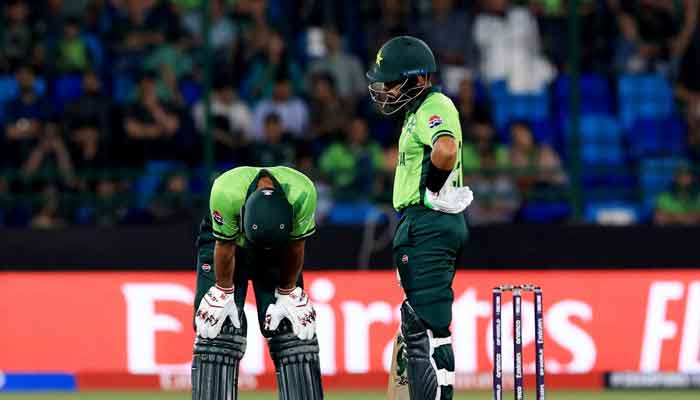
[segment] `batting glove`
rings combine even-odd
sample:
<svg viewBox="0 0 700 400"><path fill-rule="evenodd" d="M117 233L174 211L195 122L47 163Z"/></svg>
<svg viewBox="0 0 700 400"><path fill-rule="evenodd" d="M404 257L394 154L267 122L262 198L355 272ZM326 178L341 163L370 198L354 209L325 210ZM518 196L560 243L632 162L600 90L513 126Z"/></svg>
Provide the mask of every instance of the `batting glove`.
<svg viewBox="0 0 700 400"><path fill-rule="evenodd" d="M215 285L210 288L201 301L195 316L195 322L197 333L200 337L214 339L220 332L223 324L228 317L235 328L240 328L240 321L237 308L234 299L234 288L225 288Z"/></svg>
<svg viewBox="0 0 700 400"><path fill-rule="evenodd" d="M458 214L464 211L470 205L473 200L473 194L471 190L468 186L458 187L451 185L457 171L453 171L443 185L439 192L433 192L427 189L425 190L424 201L425 206L436 211L451 214Z"/></svg>
<svg viewBox="0 0 700 400"><path fill-rule="evenodd" d="M308 340L313 338L315 334L315 325L316 313L310 300L301 287L296 287L293 289L287 289L277 288L275 292L276 303L269 306L266 313L265 326L265 330L274 331L278 327L280 322L284 319L288 319L291 323L294 334L303 340Z"/></svg>

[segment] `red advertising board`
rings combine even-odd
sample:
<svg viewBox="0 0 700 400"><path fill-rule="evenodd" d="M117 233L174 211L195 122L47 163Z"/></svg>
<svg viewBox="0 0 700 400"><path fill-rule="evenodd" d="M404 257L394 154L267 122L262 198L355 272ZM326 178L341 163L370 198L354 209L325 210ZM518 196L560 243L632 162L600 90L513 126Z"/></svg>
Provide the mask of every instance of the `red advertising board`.
<svg viewBox="0 0 700 400"><path fill-rule="evenodd" d="M491 369L491 288L495 285L509 283L536 283L544 289L545 356L548 375L599 374L604 371L700 371L700 271L676 270L636 271L508 271L460 271L455 278L455 299L452 330L457 372L463 376L486 376ZM194 294L194 274L179 272L99 272L43 273L0 273L0 371L68 371L94 376L109 376L115 374L152 374L169 377L187 374L191 357L193 334L191 318ZM383 377L389 363L391 339L399 324L399 306L403 295L393 272L315 272L306 274L307 290L317 309L322 372L330 380L342 380L350 374ZM247 352L241 366L244 376L267 378L273 370L264 341L257 328L253 294L250 289L246 305L249 327ZM523 328L526 373L534 371L533 347L534 333L532 298L525 295L523 305ZM504 372L512 371L511 333L504 329ZM510 298L504 294L504 327L511 327Z"/></svg>

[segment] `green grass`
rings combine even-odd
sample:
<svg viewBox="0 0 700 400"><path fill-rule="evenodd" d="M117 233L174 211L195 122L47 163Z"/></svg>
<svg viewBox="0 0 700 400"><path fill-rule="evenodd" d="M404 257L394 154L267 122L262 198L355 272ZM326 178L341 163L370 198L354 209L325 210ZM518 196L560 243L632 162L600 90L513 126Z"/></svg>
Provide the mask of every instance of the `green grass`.
<svg viewBox="0 0 700 400"><path fill-rule="evenodd" d="M82 393L8 394L0 394L0 400L148 400L189 400L191 395L184 393L138 392L80 392ZM692 400L700 399L700 391L616 391L594 392L562 391L548 391L547 400ZM326 400L349 400L353 399L368 400L380 400L385 398L383 393L377 392L361 392L333 392L326 395ZM276 399L276 393L270 392L241 392L240 400L264 400ZM492 397L490 392L462 392L455 395L455 400L488 400ZM508 400L512 398L512 393L504 393L504 399ZM534 393L528 393L525 399L534 399Z"/></svg>

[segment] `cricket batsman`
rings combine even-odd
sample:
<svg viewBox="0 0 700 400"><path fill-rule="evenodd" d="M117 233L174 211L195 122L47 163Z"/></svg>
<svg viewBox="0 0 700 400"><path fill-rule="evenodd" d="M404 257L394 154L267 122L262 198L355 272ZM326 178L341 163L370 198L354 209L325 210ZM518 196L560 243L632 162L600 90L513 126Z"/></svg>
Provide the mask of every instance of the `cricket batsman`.
<svg viewBox="0 0 700 400"><path fill-rule="evenodd" d="M305 239L314 234L317 196L314 184L302 173L288 167L279 166L270 168L240 167L227 171L215 180L210 194L210 214L203 219L198 237L197 284L194 319L196 330L192 368L192 400L236 400L239 363L245 352L247 323L243 309L250 280L255 294L258 321L261 331L266 338L276 371L279 400L315 400L323 398L319 360L319 348L315 333L315 311L303 288L302 271L304 260Z"/></svg>
<svg viewBox="0 0 700 400"><path fill-rule="evenodd" d="M462 212L471 203L473 196L470 189L462 186L461 157L462 136L458 112L451 100L432 85L433 74L437 71L436 61L430 48L422 40L409 36L400 36L387 41L377 53L376 60L367 73L371 98L381 112L388 115L403 111L404 120L398 146L399 156L394 180L393 205L402 215L393 240L393 257L405 295L401 308L401 328L396 343L394 369L389 394L393 398L407 398L400 387L391 388L406 381L411 400L453 399L454 359L450 329L454 294L452 288L456 259L467 239L467 229ZM405 369L406 377L400 376Z"/></svg>

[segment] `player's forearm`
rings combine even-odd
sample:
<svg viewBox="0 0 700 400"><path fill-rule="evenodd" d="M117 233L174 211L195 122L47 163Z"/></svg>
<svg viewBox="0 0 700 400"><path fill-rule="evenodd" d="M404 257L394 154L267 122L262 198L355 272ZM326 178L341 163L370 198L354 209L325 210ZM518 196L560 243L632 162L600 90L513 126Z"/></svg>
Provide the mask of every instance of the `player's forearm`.
<svg viewBox="0 0 700 400"><path fill-rule="evenodd" d="M442 136L433 143L433 148L431 154L431 160L425 184L427 189L433 192L438 192L445 183L453 169L457 158L457 145L454 139L449 136Z"/></svg>
<svg viewBox="0 0 700 400"><path fill-rule="evenodd" d="M225 288L229 288L233 286L234 263L235 249L235 244L232 242L225 242L217 241L215 246L214 255L214 263L216 279L216 284Z"/></svg>
<svg viewBox="0 0 700 400"><path fill-rule="evenodd" d="M280 271L280 288L287 289L291 289L297 286L297 282L300 274L303 268L305 242L301 240L291 242L285 251Z"/></svg>
<svg viewBox="0 0 700 400"><path fill-rule="evenodd" d="M458 150L456 141L450 136L441 136L434 142L431 154L431 162L437 167L443 170L452 170L457 158L457 150Z"/></svg>

